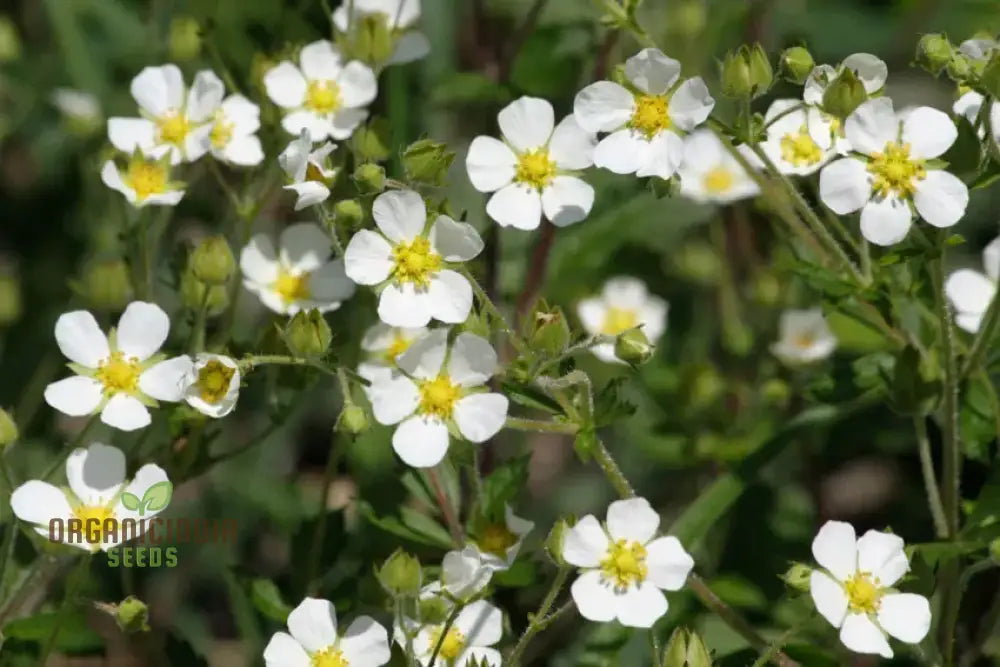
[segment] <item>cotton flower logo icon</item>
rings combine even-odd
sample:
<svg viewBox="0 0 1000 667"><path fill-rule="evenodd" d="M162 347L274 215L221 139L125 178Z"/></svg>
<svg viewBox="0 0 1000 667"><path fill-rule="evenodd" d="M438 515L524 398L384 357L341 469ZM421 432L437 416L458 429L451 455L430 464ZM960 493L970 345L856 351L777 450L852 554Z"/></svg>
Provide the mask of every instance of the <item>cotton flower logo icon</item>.
<svg viewBox="0 0 1000 667"><path fill-rule="evenodd" d="M162 481L152 485L146 490L141 499L132 493L124 492L121 496L121 503L126 509L138 512L139 516L144 516L147 510L157 512L166 508L172 498L172 484L168 481Z"/></svg>

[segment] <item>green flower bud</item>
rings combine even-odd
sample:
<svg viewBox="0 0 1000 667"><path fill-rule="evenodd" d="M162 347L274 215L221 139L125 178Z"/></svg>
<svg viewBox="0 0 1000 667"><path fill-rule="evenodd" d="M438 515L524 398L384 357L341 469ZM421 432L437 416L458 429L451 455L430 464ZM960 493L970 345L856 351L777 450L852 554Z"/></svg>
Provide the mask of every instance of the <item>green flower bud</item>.
<svg viewBox="0 0 1000 667"><path fill-rule="evenodd" d="M815 67L815 62L813 56L805 47L799 46L792 47L783 51L780 57L780 75L788 81L797 85L802 85Z"/></svg>
<svg viewBox="0 0 1000 667"><path fill-rule="evenodd" d="M734 99L742 99L751 97L753 85L751 75L749 59L749 51L745 45L734 52L729 52L723 60L721 68L721 81L723 94Z"/></svg>
<svg viewBox="0 0 1000 667"><path fill-rule="evenodd" d="M306 311L300 311L289 321L284 330L284 338L289 351L296 357L309 359L322 357L328 351L332 338L332 333L328 324L322 314L317 309Z"/></svg>
<svg viewBox="0 0 1000 667"><path fill-rule="evenodd" d="M92 262L86 268L81 282L74 285L79 293L83 296L92 307L99 310L114 311L123 309L132 299L134 294L128 267L122 259L111 259Z"/></svg>
<svg viewBox="0 0 1000 667"><path fill-rule="evenodd" d="M1000 564L1000 537L990 542L988 549L989 555L990 557L995 563Z"/></svg>
<svg viewBox="0 0 1000 667"><path fill-rule="evenodd" d="M689 632L687 644L687 663L688 667L712 667L713 664L710 653L702 640L698 634L694 632Z"/></svg>
<svg viewBox="0 0 1000 667"><path fill-rule="evenodd" d="M644 333L639 327L624 332L617 337L614 350L617 358L634 366L640 365L648 361L652 356L655 349Z"/></svg>
<svg viewBox="0 0 1000 667"><path fill-rule="evenodd" d="M115 616L117 622L121 630L126 634L130 634L149 631L148 618L148 607L144 602L133 596L129 596L117 605Z"/></svg>
<svg viewBox="0 0 1000 667"><path fill-rule="evenodd" d="M752 288L753 298L758 304L768 306L773 306L777 304L782 294L783 286L781 282L775 274L768 272L761 272L754 278Z"/></svg>
<svg viewBox="0 0 1000 667"><path fill-rule="evenodd" d="M773 68L768 55L759 43L755 43L749 53L749 63L753 97L758 97L765 94L770 88L773 82L774 76Z"/></svg>
<svg viewBox="0 0 1000 667"><path fill-rule="evenodd" d="M556 565L561 567L566 564L562 556L564 538L566 533L570 528L568 524L565 520L561 519L555 522L544 543L544 548L548 556Z"/></svg>
<svg viewBox="0 0 1000 667"><path fill-rule="evenodd" d="M0 15L0 63L13 61L19 58L22 50L21 43L16 27L12 20L6 16Z"/></svg>
<svg viewBox="0 0 1000 667"><path fill-rule="evenodd" d="M786 573L781 575L781 579L790 587L795 590L804 593L810 591L810 582L813 569L805 564L799 563L793 563Z"/></svg>
<svg viewBox="0 0 1000 667"><path fill-rule="evenodd" d="M367 124L356 129L352 139L354 150L362 161L377 162L387 160L391 154L389 136L390 130L388 121L381 117L377 117Z"/></svg>
<svg viewBox="0 0 1000 667"><path fill-rule="evenodd" d="M546 305L540 303L533 312L528 339L531 348L545 354L553 356L557 355L563 351L569 343L571 335L568 323L561 309L557 307L549 309Z"/></svg>
<svg viewBox="0 0 1000 667"><path fill-rule="evenodd" d="M16 441L20 435L16 424L13 418L7 411L0 409L0 455L2 455L2 448Z"/></svg>
<svg viewBox="0 0 1000 667"><path fill-rule="evenodd" d="M958 82L962 82L967 80L973 76L973 68L971 60L965 55L960 52L956 51L954 55L947 66L947 73L950 78Z"/></svg>
<svg viewBox="0 0 1000 667"><path fill-rule="evenodd" d="M355 18L353 29L348 42L348 50L352 56L373 65L383 64L389 60L395 48L395 41L386 16L381 11L361 18Z"/></svg>
<svg viewBox="0 0 1000 667"><path fill-rule="evenodd" d="M11 324L19 320L23 311L23 306L20 285L18 278L13 274L0 274L0 326Z"/></svg>
<svg viewBox="0 0 1000 667"><path fill-rule="evenodd" d="M845 119L861 104L867 100L868 96L863 84L850 69L846 68L827 86L823 96L823 107L825 111L841 119Z"/></svg>
<svg viewBox="0 0 1000 667"><path fill-rule="evenodd" d="M995 98L1000 98L1000 50L995 50L992 57L986 64L980 76L980 84L984 91Z"/></svg>
<svg viewBox="0 0 1000 667"><path fill-rule="evenodd" d="M348 403L343 409L338 419L337 426L341 431L355 435L361 434L369 429L369 420L365 409L362 407L353 403Z"/></svg>
<svg viewBox="0 0 1000 667"><path fill-rule="evenodd" d="M340 200L334 205L333 209L336 223L350 230L356 229L360 226L364 219L364 210L360 202L355 199Z"/></svg>
<svg viewBox="0 0 1000 667"><path fill-rule="evenodd" d="M449 615L449 606L443 598L435 596L433 597L419 600L418 606L419 610L419 618L424 624L437 625L444 623Z"/></svg>
<svg viewBox="0 0 1000 667"><path fill-rule="evenodd" d="M209 286L203 283L188 269L182 273L180 281L180 294L182 303L190 310L198 310L205 305L208 316L215 316L221 314L229 305L229 294L226 285Z"/></svg>
<svg viewBox="0 0 1000 667"><path fill-rule="evenodd" d="M939 74L942 70L950 64L953 56L954 50L948 38L941 34L931 33L922 36L918 43L916 54L916 62L924 69L935 75Z"/></svg>
<svg viewBox="0 0 1000 667"><path fill-rule="evenodd" d="M360 192L367 194L379 193L384 191L386 175L383 167L374 163L366 163L357 167L354 173L354 179Z"/></svg>
<svg viewBox="0 0 1000 667"><path fill-rule="evenodd" d="M767 404L779 407L785 407L789 402L791 391L787 383L779 379L771 379L764 384L761 390L764 399Z"/></svg>
<svg viewBox="0 0 1000 667"><path fill-rule="evenodd" d="M218 235L204 239L191 254L189 260L192 273L202 282L208 285L223 285L227 283L234 272L236 264L233 254L225 237Z"/></svg>
<svg viewBox="0 0 1000 667"><path fill-rule="evenodd" d="M201 51L202 41L199 24L194 18L187 16L177 16L171 22L169 34L169 52L172 60L187 61L196 59Z"/></svg>
<svg viewBox="0 0 1000 667"><path fill-rule="evenodd" d="M407 179L425 184L439 186L444 184L449 169L456 156L445 144L428 139L415 141L403 151L402 160Z"/></svg>
<svg viewBox="0 0 1000 667"><path fill-rule="evenodd" d="M681 248L674 261L675 268L681 276L691 281L706 285L713 285L717 283L722 272L722 264L718 253L714 247L708 243L700 241L693 241L686 244Z"/></svg>
<svg viewBox="0 0 1000 667"><path fill-rule="evenodd" d="M686 667L687 663L687 630L683 628L676 628L672 634L666 646L664 647L662 661L663 667Z"/></svg>
<svg viewBox="0 0 1000 667"><path fill-rule="evenodd" d="M419 560L401 549L397 549L382 565L377 572L377 578L386 592L393 596L415 595L420 590L422 583L422 572Z"/></svg>

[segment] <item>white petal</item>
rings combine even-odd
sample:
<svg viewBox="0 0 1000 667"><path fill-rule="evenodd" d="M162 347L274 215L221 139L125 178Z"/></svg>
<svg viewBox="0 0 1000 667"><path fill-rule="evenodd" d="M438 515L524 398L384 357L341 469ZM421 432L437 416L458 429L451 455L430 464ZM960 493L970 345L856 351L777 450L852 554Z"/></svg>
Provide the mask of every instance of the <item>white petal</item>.
<svg viewBox="0 0 1000 667"><path fill-rule="evenodd" d="M888 587L896 583L909 569L908 559L903 550L904 542L899 536L883 532L870 530L857 540L858 570L870 573L879 580L879 586Z"/></svg>
<svg viewBox="0 0 1000 667"><path fill-rule="evenodd" d="M241 166L255 166L263 162L265 156L260 140L256 135L248 136L234 137L227 145L221 154L221 158L225 161L234 165Z"/></svg>
<svg viewBox="0 0 1000 667"><path fill-rule="evenodd" d="M849 601L842 585L824 572L819 570L813 570L810 579L810 593L817 610L832 625L839 628L843 622L847 612Z"/></svg>
<svg viewBox="0 0 1000 667"><path fill-rule="evenodd" d="M377 86L375 74L368 66L358 61L351 61L346 66L338 78L343 104L348 108L355 108L367 106L374 100L377 94Z"/></svg>
<svg viewBox="0 0 1000 667"><path fill-rule="evenodd" d="M341 71L341 58L335 49L332 43L326 40L319 40L306 45L300 50L299 59L302 72L307 79L313 81L331 81L336 79Z"/></svg>
<svg viewBox="0 0 1000 667"><path fill-rule="evenodd" d="M554 125L554 114L552 106L547 100L525 96L512 102L499 112L498 119L500 129L504 137L516 151L523 152L545 146L553 133Z"/></svg>
<svg viewBox="0 0 1000 667"><path fill-rule="evenodd" d="M634 173L647 163L647 154L650 142L631 130L624 129L615 132L606 137L599 142L595 150L594 159L595 166L606 169L618 174L627 174Z"/></svg>
<svg viewBox="0 0 1000 667"><path fill-rule="evenodd" d="M335 643L337 639L337 626L336 613L332 604L326 600L306 597L296 608L292 610L287 619L287 623L290 633L299 644L309 652L315 652Z"/></svg>
<svg viewBox="0 0 1000 667"><path fill-rule="evenodd" d="M589 298L580 301L577 307L577 313L585 330L591 334L597 334L601 332L607 312L607 306L602 298Z"/></svg>
<svg viewBox="0 0 1000 667"><path fill-rule="evenodd" d="M846 618L841 628L840 639L846 647L858 653L879 654L889 659L894 655L883 633L868 616L862 614L850 613Z"/></svg>
<svg viewBox="0 0 1000 667"><path fill-rule="evenodd" d="M888 246L899 242L905 238L912 224L912 213L908 203L894 197L886 197L879 200L874 198L866 204L862 210L860 222L862 234L869 242L881 246Z"/></svg>
<svg viewBox="0 0 1000 667"><path fill-rule="evenodd" d="M494 138L486 136L478 136L473 141L469 148L466 158L466 169L473 187L480 192L492 192L512 183L516 172L517 157L506 144Z"/></svg>
<svg viewBox="0 0 1000 667"><path fill-rule="evenodd" d="M126 186L116 165L113 160L107 160L104 164L101 171L101 181L108 187L123 194L126 198L128 202L134 206L137 204L137 198L134 190Z"/></svg>
<svg viewBox="0 0 1000 667"><path fill-rule="evenodd" d="M890 594L884 596L881 601L877 617L879 625L892 636L901 641L912 644L916 644L922 641L929 631L932 617L929 602L925 597L914 594Z"/></svg>
<svg viewBox="0 0 1000 667"><path fill-rule="evenodd" d="M402 370L418 379L432 379L438 376L442 369L447 352L448 329L440 328L429 331L426 335L413 342L407 350L397 358L397 363Z"/></svg>
<svg viewBox="0 0 1000 667"><path fill-rule="evenodd" d="M608 81L600 81L586 87L578 93L574 101L574 116L581 127L590 132L611 132L623 127L631 118L635 110L635 100L631 92L619 84Z"/></svg>
<svg viewBox="0 0 1000 667"><path fill-rule="evenodd" d="M71 453L66 462L66 474L69 487L81 502L88 505L107 505L125 480L125 457L121 450L101 443L95 442L86 449L78 448Z"/></svg>
<svg viewBox="0 0 1000 667"><path fill-rule="evenodd" d="M609 306L634 310L640 310L646 303L649 296L647 287L641 280L626 276L617 276L607 280L602 289L602 296Z"/></svg>
<svg viewBox="0 0 1000 667"><path fill-rule="evenodd" d="M285 149L278 155L278 163L287 176L297 183L305 179L310 156L312 141L308 131L302 131L298 137L289 142Z"/></svg>
<svg viewBox="0 0 1000 667"><path fill-rule="evenodd" d="M343 260L334 260L323 265L310 273L309 282L309 287L312 301L325 304L339 304L352 296L355 290L355 285L346 275Z"/></svg>
<svg viewBox="0 0 1000 667"><path fill-rule="evenodd" d="M252 238L248 244L242 249L240 257L240 267L244 276L254 282L267 285L276 281L279 274L280 266L277 261L277 255L270 239L265 234L258 234Z"/></svg>
<svg viewBox="0 0 1000 667"><path fill-rule="evenodd" d="M228 96L221 104L221 108L227 119L234 124L234 133L241 135L256 133L260 126L260 107L239 93L235 93Z"/></svg>
<svg viewBox="0 0 1000 667"><path fill-rule="evenodd" d="M126 394L118 393L111 398L101 412L101 419L103 423L124 431L131 431L148 426L151 422L151 416L147 408L135 398Z"/></svg>
<svg viewBox="0 0 1000 667"><path fill-rule="evenodd" d="M649 581L661 588L674 591L681 589L694 565L694 561L691 555L685 551L679 540L672 536L665 536L654 540L646 544L648 573Z"/></svg>
<svg viewBox="0 0 1000 667"><path fill-rule="evenodd" d="M278 632L273 635L266 647L263 654L266 667L311 667L310 657L298 642L288 634L283 632Z"/></svg>
<svg viewBox="0 0 1000 667"><path fill-rule="evenodd" d="M117 348L127 355L143 361L157 352L163 344L168 336L170 324L168 316L157 304L137 301L129 304L120 318L118 323L117 334Z"/></svg>
<svg viewBox="0 0 1000 667"><path fill-rule="evenodd" d="M466 638L468 644L476 646L492 646L501 640L503 625L503 615L499 608L485 600L478 600L464 607L456 619L454 625Z"/></svg>
<svg viewBox="0 0 1000 667"><path fill-rule="evenodd" d="M359 109L345 108L335 113L329 123L328 133L331 138L338 140L344 140L350 137L359 125L366 120L369 114L366 109Z"/></svg>
<svg viewBox="0 0 1000 667"><path fill-rule="evenodd" d="M386 629L372 618L367 616L358 616L348 627L341 638L339 647L347 661L348 665L369 665L376 667L383 665L390 660L390 648Z"/></svg>
<svg viewBox="0 0 1000 667"><path fill-rule="evenodd" d="M410 241L421 234L426 223L426 207L422 198L418 193L411 190L395 190L379 195L374 201L372 213L378 227L391 242Z"/></svg>
<svg viewBox="0 0 1000 667"><path fill-rule="evenodd" d="M611 587L602 582L602 573L598 570L591 570L582 573L574 582L571 587L571 595L581 616L588 620L596 622L607 622L612 620L616 617L617 607L616 595Z"/></svg>
<svg viewBox="0 0 1000 667"><path fill-rule="evenodd" d="M44 399L48 405L65 414L72 416L83 416L91 414L97 409L103 399L103 387L101 383L91 378L82 376L73 376L50 384L45 388Z"/></svg>
<svg viewBox="0 0 1000 667"><path fill-rule="evenodd" d="M609 539L597 519L592 515L586 515L570 528L564 535L562 556L567 563L581 567L597 567L607 553L609 546Z"/></svg>
<svg viewBox="0 0 1000 667"><path fill-rule="evenodd" d="M146 464L139 469L130 483L125 486L122 492L127 492L141 499L153 485L169 481L166 472L156 464ZM115 509L116 515L121 519L130 518L139 520L140 516L137 511L130 510L119 504ZM149 518L161 512L164 508L154 510L147 507L141 517Z"/></svg>
<svg viewBox="0 0 1000 667"><path fill-rule="evenodd" d="M812 543L812 553L816 561L841 581L848 579L856 572L856 535L853 527L850 523L835 521L827 521L821 528Z"/></svg>
<svg viewBox="0 0 1000 667"><path fill-rule="evenodd" d="M989 243L983 250L983 263L986 274L991 280L996 281L1000 278L1000 236Z"/></svg>
<svg viewBox="0 0 1000 667"><path fill-rule="evenodd" d="M171 110L179 110L183 99L184 87L182 74L175 65L166 65L159 67L146 67L131 81L130 90L133 97L142 109L154 117L158 117Z"/></svg>
<svg viewBox="0 0 1000 667"><path fill-rule="evenodd" d="M108 137L113 146L119 150L128 153L134 152L137 148L145 150L151 149L154 145L155 126L150 120L139 118L126 118L114 117L108 119Z"/></svg>
<svg viewBox="0 0 1000 667"><path fill-rule="evenodd" d="M978 332L981 325L984 313L968 314L970 313L957 313L955 317L956 325L967 332L974 333Z"/></svg>
<svg viewBox="0 0 1000 667"><path fill-rule="evenodd" d="M866 154L870 154L883 151L886 143L896 141L899 133L899 123L893 108L891 99L882 97L871 100L862 104L847 118L845 126L846 137L854 149Z"/></svg>
<svg viewBox="0 0 1000 667"><path fill-rule="evenodd" d="M483 250L484 244L481 238L474 228L467 223L457 222L445 215L440 215L435 221L432 227L428 238L435 251L447 262L462 262L471 260Z"/></svg>
<svg viewBox="0 0 1000 667"><path fill-rule="evenodd" d="M194 123L201 123L207 121L220 106L225 95L225 86L219 77L213 72L209 70L202 70L196 74L189 92L187 102L187 118Z"/></svg>
<svg viewBox="0 0 1000 667"><path fill-rule="evenodd" d="M387 285L380 294L378 309L379 318L388 325L400 327L413 327L426 326L431 319L435 306L430 297L429 290L418 290L410 283L406 283L400 286L393 284Z"/></svg>
<svg viewBox="0 0 1000 667"><path fill-rule="evenodd" d="M902 141L911 145L911 154L912 158L928 159L937 158L946 152L957 138L957 128L948 115L941 111L928 107L919 107L909 112L903 123L902 134Z"/></svg>
<svg viewBox="0 0 1000 667"><path fill-rule="evenodd" d="M853 71L861 81L866 91L869 95L881 90L884 86L888 77L888 69L886 63L876 56L865 53L855 53L844 59L842 63L845 67Z"/></svg>
<svg viewBox="0 0 1000 667"><path fill-rule="evenodd" d="M665 131L660 133L647 143L644 151L643 162L636 171L636 175L640 177L656 176L663 179L669 179L680 166L684 158L685 152L684 142L677 134L671 131Z"/></svg>
<svg viewBox="0 0 1000 667"><path fill-rule="evenodd" d="M611 502L608 508L607 515L607 529L613 540L624 539L644 544L650 541L654 537L660 522L660 517L652 508L646 499L639 497Z"/></svg>
<svg viewBox="0 0 1000 667"><path fill-rule="evenodd" d="M869 200L872 192L866 165L859 160L852 158L841 158L824 167L820 173L820 197L824 204L837 214L845 215L861 209Z"/></svg>
<svg viewBox="0 0 1000 667"><path fill-rule="evenodd" d="M386 425L396 424L412 414L416 410L419 400L419 393L415 384L409 379L397 373L385 377L384 381L374 382L369 388L368 394L371 402L375 419L380 423Z"/></svg>
<svg viewBox="0 0 1000 667"><path fill-rule="evenodd" d="M387 279L393 268L392 247L381 234L368 230L361 230L352 237L345 250L344 261L346 274L356 283L362 285L375 285Z"/></svg>
<svg viewBox="0 0 1000 667"><path fill-rule="evenodd" d="M687 136L684 140L684 151L683 160L685 171L690 170L699 174L703 174L717 167L726 159L727 151L718 138L710 130L700 129Z"/></svg>
<svg viewBox="0 0 1000 667"><path fill-rule="evenodd" d="M275 67L269 70L265 75L263 80L267 94L274 103L284 108L297 108L301 106L306 94L307 82L298 68L290 62L283 61Z"/></svg>
<svg viewBox="0 0 1000 667"><path fill-rule="evenodd" d="M464 322L468 317L471 310L473 298L471 285L463 275L451 270L442 270L431 280L427 294L427 300L430 306L432 318L445 323L456 324Z"/></svg>
<svg viewBox="0 0 1000 667"><path fill-rule="evenodd" d="M452 346L450 358L448 364L448 373L453 382L463 386L483 385L496 371L498 361L496 352L487 340L470 333L461 333L456 338Z"/></svg>
<svg viewBox="0 0 1000 667"><path fill-rule="evenodd" d="M176 206L184 196L185 191L181 190L175 190L160 194L154 194L147 197L142 202L137 204L138 207L158 205L159 206Z"/></svg>
<svg viewBox="0 0 1000 667"><path fill-rule="evenodd" d="M596 136L593 132L589 132L581 127L574 116L570 115L564 118L556 127L552 135L549 145L550 156L560 169L571 170L577 170L584 169L593 165L593 154L597 143Z"/></svg>
<svg viewBox="0 0 1000 667"><path fill-rule="evenodd" d="M543 190L541 199L544 215L555 225L561 227L580 222L588 216L593 206L595 195L593 187L579 178L568 176L556 176L550 185Z"/></svg>
<svg viewBox="0 0 1000 667"><path fill-rule="evenodd" d="M176 402L182 400L188 388L196 380L196 376L192 359L185 355L166 360L158 363L142 373L139 378L139 389L149 397L162 401Z"/></svg>
<svg viewBox="0 0 1000 667"><path fill-rule="evenodd" d="M405 64L419 60L427 56L430 52L431 47L429 40L424 34L413 30L404 33L397 38L395 49L390 60L390 64Z"/></svg>
<svg viewBox="0 0 1000 667"><path fill-rule="evenodd" d="M500 393L475 393L460 399L454 406L454 419L462 436L474 443L481 443L487 441L499 432L503 426L507 416L508 408L508 399Z"/></svg>
<svg viewBox="0 0 1000 667"><path fill-rule="evenodd" d="M969 192L967 186L958 178L945 170L929 170L925 178L918 182L914 198L916 208L921 217L930 224L940 228L950 227L957 223L964 215L969 201Z"/></svg>
<svg viewBox="0 0 1000 667"><path fill-rule="evenodd" d="M663 95L676 82L680 74L681 66L679 62L663 54L659 49L651 48L645 48L625 62L625 75L629 81L645 93L652 95Z"/></svg>
<svg viewBox="0 0 1000 667"><path fill-rule="evenodd" d="M47 527L52 518L66 519L72 516L72 511L65 493L60 489L46 482L38 480L31 480L21 485L14 490L10 498L10 506L16 516L23 521Z"/></svg>
<svg viewBox="0 0 1000 667"><path fill-rule="evenodd" d="M393 449L406 464L418 468L426 468L438 465L447 453L449 441L447 426L439 420L416 416L404 421L396 428L392 439Z"/></svg>
<svg viewBox="0 0 1000 667"><path fill-rule="evenodd" d="M974 124L979 113L983 102L983 98L981 94L971 91L962 95L953 105L952 109L955 114L966 118L969 122Z"/></svg>
<svg viewBox="0 0 1000 667"><path fill-rule="evenodd" d="M508 226L524 230L536 229L540 223L542 212L541 196L536 189L517 183L513 183L498 190L489 200L486 208L487 214L501 226Z"/></svg>
<svg viewBox="0 0 1000 667"><path fill-rule="evenodd" d="M304 131L308 133L312 141L320 141L334 136L335 131L328 117L308 110L292 111L283 118L281 123L286 132L295 135L300 135Z"/></svg>
<svg viewBox="0 0 1000 667"><path fill-rule="evenodd" d="M976 271L968 269L961 269L950 274L945 284L945 291L948 298L959 313L982 315L988 308L996 292L996 284L984 275Z"/></svg>
<svg viewBox="0 0 1000 667"><path fill-rule="evenodd" d="M698 76L685 81L679 86L670 99L668 112L673 122L682 130L691 131L697 126L705 122L713 109L715 102L703 80Z"/></svg>
<svg viewBox="0 0 1000 667"><path fill-rule="evenodd" d="M55 325L55 336L58 347L65 357L76 363L89 368L97 368L100 362L108 357L110 353L107 338L100 328L96 320L90 312L81 310L61 314Z"/></svg>
<svg viewBox="0 0 1000 667"><path fill-rule="evenodd" d="M331 255L330 239L326 232L314 223L299 223L288 227L281 233L280 242L280 257L282 264L300 273L305 273L315 270L327 262Z"/></svg>
<svg viewBox="0 0 1000 667"><path fill-rule="evenodd" d="M667 612L668 606L667 600L663 592L650 582L645 581L637 586L630 587L623 595L616 596L616 616L620 623L628 627L649 628Z"/></svg>
<svg viewBox="0 0 1000 667"><path fill-rule="evenodd" d="M324 184L314 181L306 181L299 183L294 183L284 186L283 189L292 191L296 193L297 197L294 207L296 211L319 204L325 201L329 198L330 192L329 188Z"/></svg>

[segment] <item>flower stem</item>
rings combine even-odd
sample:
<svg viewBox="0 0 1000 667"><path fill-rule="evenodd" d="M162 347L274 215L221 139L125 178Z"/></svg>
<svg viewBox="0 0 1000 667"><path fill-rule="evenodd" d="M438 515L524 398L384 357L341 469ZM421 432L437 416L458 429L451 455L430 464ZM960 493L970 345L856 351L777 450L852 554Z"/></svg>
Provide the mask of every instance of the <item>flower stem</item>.
<svg viewBox="0 0 1000 667"><path fill-rule="evenodd" d="M578 425L568 422L547 421L508 417L504 427L515 430L548 433L561 433L569 435L575 434L579 429Z"/></svg>
<svg viewBox="0 0 1000 667"><path fill-rule="evenodd" d="M635 492L630 484L623 474L609 451L601 441L597 439L593 454L596 461L603 471L609 482L618 494L623 498L630 498L635 496Z"/></svg>
<svg viewBox="0 0 1000 667"><path fill-rule="evenodd" d="M510 340L512 344L519 354L525 354L528 350L527 343L516 333L511 328L504 317L485 291L468 269L462 266L461 273L470 283L481 307L485 309L497 323Z"/></svg>
<svg viewBox="0 0 1000 667"><path fill-rule="evenodd" d="M440 635L435 645L427 667L434 667L437 658L443 644L450 629L453 625L464 605L456 604L447 619L441 630Z"/></svg>
<svg viewBox="0 0 1000 667"><path fill-rule="evenodd" d="M946 538L948 533L947 522L936 478L925 420L924 416L918 416L913 419L916 433L923 477L929 506L935 529L936 536L940 539Z"/></svg>
<svg viewBox="0 0 1000 667"><path fill-rule="evenodd" d="M518 667L523 654L531 640L547 625L546 621L550 611L563 586L570 571L570 567L564 566L559 568L548 591L542 601L537 611L529 616L529 625L522 634L507 660L508 667Z"/></svg>
<svg viewBox="0 0 1000 667"><path fill-rule="evenodd" d="M319 582L315 580L318 569L327 527L327 505L330 489L340 460L346 448L346 442L338 446L336 435L337 431L332 429L327 464L324 471L320 499L318 505L317 523L313 533L310 551L309 564L305 581L306 588L309 595L318 594Z"/></svg>

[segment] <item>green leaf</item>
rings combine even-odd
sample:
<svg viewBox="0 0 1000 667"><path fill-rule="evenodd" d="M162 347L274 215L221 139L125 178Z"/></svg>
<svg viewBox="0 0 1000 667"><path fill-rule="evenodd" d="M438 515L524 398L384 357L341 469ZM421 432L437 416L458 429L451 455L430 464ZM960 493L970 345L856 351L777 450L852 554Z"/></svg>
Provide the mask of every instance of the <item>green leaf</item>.
<svg viewBox="0 0 1000 667"><path fill-rule="evenodd" d="M360 503L359 508L364 517L373 525L389 533L417 543L448 549L453 546L450 536L444 531L444 541L439 531L434 535L425 534L406 524L399 517L390 516L380 517L375 514L371 506L366 503Z"/></svg>
<svg viewBox="0 0 1000 667"><path fill-rule="evenodd" d="M250 597L255 608L263 615L280 623L284 623L292 609L289 605L285 603L279 590L275 583L269 579L259 578L252 581L250 587Z"/></svg>
<svg viewBox="0 0 1000 667"><path fill-rule="evenodd" d="M906 547L906 551L911 556L915 553L919 553L927 564L932 567L985 549L985 543L971 541L962 542L941 542L913 544Z"/></svg>
<svg viewBox="0 0 1000 667"><path fill-rule="evenodd" d="M172 483L168 481L163 481L152 485L146 491L142 499L140 514L142 514L146 511L159 511L167 507L172 496Z"/></svg>
<svg viewBox="0 0 1000 667"><path fill-rule="evenodd" d="M612 379L595 394L594 401L594 422L596 427L606 426L627 419L636 413L637 405L622 397L623 386L628 378L621 376Z"/></svg>
<svg viewBox="0 0 1000 667"><path fill-rule="evenodd" d="M557 402L543 392L529 386L507 382L503 382L502 387L504 395L508 397L512 402L525 407L544 411L553 414L557 414L561 412L561 408Z"/></svg>
<svg viewBox="0 0 1000 667"><path fill-rule="evenodd" d="M140 504L140 499L132 493L127 492L123 492L121 496L121 504L127 509L133 511L138 511Z"/></svg>
<svg viewBox="0 0 1000 667"><path fill-rule="evenodd" d="M505 513L505 505L514 498L525 485L528 477L528 467L531 456L527 455L516 458L494 470L490 475L483 479L482 486L482 513L490 522L503 522Z"/></svg>
<svg viewBox="0 0 1000 667"><path fill-rule="evenodd" d="M970 513L961 532L961 539L987 542L1000 536L1000 470L996 470L981 490L980 495L974 502Z"/></svg>
<svg viewBox="0 0 1000 667"><path fill-rule="evenodd" d="M499 586L511 588L523 588L531 585L536 582L537 576L537 570L534 562L526 560L516 560L511 567L506 570L498 572L494 575L492 581Z"/></svg>
<svg viewBox="0 0 1000 667"><path fill-rule="evenodd" d="M452 541L449 532L440 524L436 520L425 514L404 506L400 508L400 517L404 525L429 539L433 543L448 547L452 546Z"/></svg>
<svg viewBox="0 0 1000 667"><path fill-rule="evenodd" d="M3 627L2 635L7 638L33 642L47 642L53 631L58 628L58 634L55 643L55 648L61 651L72 652L85 652L99 649L104 646L104 639L89 627L84 611L71 611L64 614L57 612L42 613L12 621Z"/></svg>

